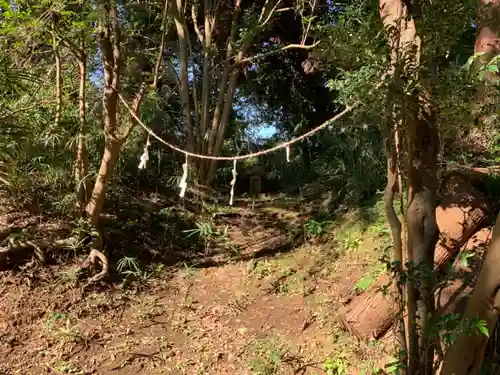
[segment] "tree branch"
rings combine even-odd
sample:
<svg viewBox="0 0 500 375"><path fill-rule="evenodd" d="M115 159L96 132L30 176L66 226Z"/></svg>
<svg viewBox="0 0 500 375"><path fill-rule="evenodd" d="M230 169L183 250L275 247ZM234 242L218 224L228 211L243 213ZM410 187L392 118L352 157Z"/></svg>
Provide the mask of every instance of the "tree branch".
<svg viewBox="0 0 500 375"><path fill-rule="evenodd" d="M308 50L312 49L320 44L320 41L317 41L317 42L311 45L294 44L290 44L286 46L270 51L259 54L241 59L240 61L234 64L234 66L245 63L260 59L262 59L275 54L291 49L299 49Z"/></svg>
<svg viewBox="0 0 500 375"><path fill-rule="evenodd" d="M166 27L168 7L168 1L170 0L165 0L165 4L164 4L162 24L161 31L162 32L159 50L155 67L154 76L152 85L153 89L157 90L158 82L158 77L164 51L166 34Z"/></svg>
<svg viewBox="0 0 500 375"><path fill-rule="evenodd" d="M146 87L145 81L144 83L143 81L139 87L139 88L134 97L132 105L132 108L136 116L139 117L140 108L144 95ZM129 126L128 126L123 134L120 138L124 143L130 135L137 122L133 116L131 116L131 122Z"/></svg>
<svg viewBox="0 0 500 375"><path fill-rule="evenodd" d="M199 42L203 45L203 36L199 28L197 20L198 16L197 11L197 5L193 4L191 8L191 16L193 24L196 34L198 37ZM205 30L205 33L207 33L207 30Z"/></svg>

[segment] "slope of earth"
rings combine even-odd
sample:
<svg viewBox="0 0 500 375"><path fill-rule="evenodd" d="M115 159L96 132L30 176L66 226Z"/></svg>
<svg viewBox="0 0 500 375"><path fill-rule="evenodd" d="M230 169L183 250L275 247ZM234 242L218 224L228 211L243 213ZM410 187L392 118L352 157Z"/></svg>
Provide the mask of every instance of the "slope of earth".
<svg viewBox="0 0 500 375"><path fill-rule="evenodd" d="M326 374L373 373L388 350L379 344L365 345L357 342L341 329L337 316L342 304L356 292L366 289L383 270L380 261L389 238L380 204L348 214L340 221L330 222L311 219L307 207L266 201L252 210L242 206L230 212L214 214L214 227L206 233L205 261L172 266L157 263L147 272L135 272L133 279L122 278L107 285L86 286L75 274L82 257L60 265L38 266L29 264L14 271L0 271L0 373L11 374L260 374ZM263 247L255 245L267 241L284 241L287 246L267 246L278 251L262 251ZM207 229L200 225L191 233L198 235ZM223 246L217 247L209 238L218 237ZM298 227L293 236L282 237Z"/></svg>

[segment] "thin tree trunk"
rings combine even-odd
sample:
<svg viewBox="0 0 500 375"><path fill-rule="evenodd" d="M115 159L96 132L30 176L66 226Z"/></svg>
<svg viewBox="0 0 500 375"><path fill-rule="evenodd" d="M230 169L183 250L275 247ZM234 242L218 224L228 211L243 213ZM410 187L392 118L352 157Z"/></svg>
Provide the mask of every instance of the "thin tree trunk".
<svg viewBox="0 0 500 375"><path fill-rule="evenodd" d="M389 131L386 140L387 166L387 183L384 195L384 200L386 213L391 231L394 247L393 259L398 265L396 276L396 295L394 307L395 311L394 316L396 317L395 324L395 332L396 346L403 362L407 363L407 349L405 328L404 315L405 310L404 297L404 288L400 281L400 274L403 270L404 265L403 246L404 240L402 228L402 220L400 220L394 208L394 196L396 192L402 193L401 179L398 164L398 159L399 151L397 129L391 120L388 125L394 127L394 132ZM405 366L401 370L401 375L405 375L407 370ZM388 117L392 120L393 116Z"/></svg>
<svg viewBox="0 0 500 375"><path fill-rule="evenodd" d="M106 189L108 183L113 173L119 154L121 146L121 142L116 140L111 141L107 140L99 171L92 193L92 195L86 207L86 213L92 225L97 226L99 222L100 216L104 205Z"/></svg>
<svg viewBox="0 0 500 375"><path fill-rule="evenodd" d="M232 111L232 107L233 99L236 87L237 81L238 72L233 70L231 77L224 104L224 107L221 119L218 128L215 145L213 151L211 155L215 156L219 156L221 151L222 146L224 139L225 133L230 117ZM207 185L211 185L215 177L215 174L217 162L216 160L211 160L206 180Z"/></svg>
<svg viewBox="0 0 500 375"><path fill-rule="evenodd" d="M88 156L86 148L86 139L87 133L85 113L86 66L85 56L83 50L78 63L79 67L79 128L77 138L76 161L75 166L76 194L81 214L85 206L90 197L91 190L89 175L88 177L89 167Z"/></svg>
<svg viewBox="0 0 500 375"><path fill-rule="evenodd" d="M217 138L217 134L221 121L221 117L223 113L224 104L227 97L228 85L232 68L231 64L231 60L234 50L234 44L237 33L238 19L240 11L241 0L237 0L235 6L232 16L231 30L226 49L226 58L225 58L223 71L219 82L218 91L218 96L213 115L210 131L206 145L206 154L211 155L215 155L213 151ZM202 162L201 164L200 172L201 180L208 185L208 170L210 167L210 161Z"/></svg>
<svg viewBox="0 0 500 375"><path fill-rule="evenodd" d="M175 23L178 35L180 54L180 92L182 111L187 143L187 150L193 152L195 148L195 144L192 119L190 105L190 101L188 73L188 44L186 38L186 34L183 10L183 4L182 0L176 0Z"/></svg>
<svg viewBox="0 0 500 375"><path fill-rule="evenodd" d="M60 123L62 107L62 92L61 85L62 87L61 70L61 63L60 59L59 48L55 31L54 30L52 34L53 40L53 46L55 62L56 86L56 90L55 94L56 98L56 104L54 124L55 128L57 129Z"/></svg>
<svg viewBox="0 0 500 375"><path fill-rule="evenodd" d="M204 27L205 31L204 40L204 59L203 74L202 89L201 112L201 123L200 125L201 151L204 155L207 151L207 143L205 140L205 136L208 128L210 101L211 83L210 74L212 67L212 58L211 54L212 42L212 28L216 21L215 18L211 14L212 10L210 8L209 1L205 1L205 18Z"/></svg>
<svg viewBox="0 0 500 375"><path fill-rule="evenodd" d="M90 221L94 226L98 225L104 202L107 183L112 176L122 143L117 127L118 103L118 93L120 86L120 80L123 67L123 61L120 47L121 39L121 35L117 13L116 4L112 1L101 0L99 7L101 13L99 38L103 63L104 77L103 104L103 126L105 137L105 150L103 155L99 172L95 182L91 197L86 206L86 213Z"/></svg>
<svg viewBox="0 0 500 375"><path fill-rule="evenodd" d="M163 14L161 32L161 38L158 56L156 61L152 87L156 90L158 86L158 81L159 73L163 56L163 51L165 47L165 42L167 30L166 29L167 20L167 16L169 4L169 0L165 0Z"/></svg>

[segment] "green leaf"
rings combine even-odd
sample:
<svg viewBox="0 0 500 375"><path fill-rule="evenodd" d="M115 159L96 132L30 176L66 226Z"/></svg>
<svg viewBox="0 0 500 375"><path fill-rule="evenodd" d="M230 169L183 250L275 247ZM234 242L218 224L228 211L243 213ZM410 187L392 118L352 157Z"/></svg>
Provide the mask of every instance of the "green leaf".
<svg viewBox="0 0 500 375"><path fill-rule="evenodd" d="M484 321L482 321L478 323L477 327L480 332L487 337L489 337L488 327L487 329L486 324Z"/></svg>
<svg viewBox="0 0 500 375"><path fill-rule="evenodd" d="M363 277L356 283L355 287L358 291L362 292L367 290L373 283L374 282L374 278L370 277Z"/></svg>
<svg viewBox="0 0 500 375"><path fill-rule="evenodd" d="M487 65L486 68L487 71L497 73L499 72L499 68L498 65L493 64L491 65Z"/></svg>

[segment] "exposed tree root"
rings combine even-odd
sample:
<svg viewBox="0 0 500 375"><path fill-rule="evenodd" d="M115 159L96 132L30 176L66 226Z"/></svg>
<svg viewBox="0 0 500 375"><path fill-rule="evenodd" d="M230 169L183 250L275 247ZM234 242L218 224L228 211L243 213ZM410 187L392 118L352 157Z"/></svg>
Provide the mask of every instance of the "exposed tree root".
<svg viewBox="0 0 500 375"><path fill-rule="evenodd" d="M108 259L103 253L96 249L92 249L88 257L85 261L80 268L80 272L91 267L96 267L98 260L101 266L101 271L97 274L89 279L87 283L93 283L99 281L103 279L109 275L108 270Z"/></svg>
<svg viewBox="0 0 500 375"><path fill-rule="evenodd" d="M72 249L76 247L78 243L77 239L73 237L67 239L50 241L44 240L21 240L9 239L7 246L0 247L0 270L5 269L10 266L21 263L31 256L35 257L37 259L42 263L47 263L47 252L55 250Z"/></svg>

